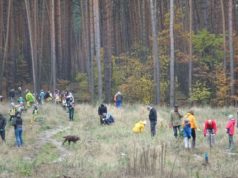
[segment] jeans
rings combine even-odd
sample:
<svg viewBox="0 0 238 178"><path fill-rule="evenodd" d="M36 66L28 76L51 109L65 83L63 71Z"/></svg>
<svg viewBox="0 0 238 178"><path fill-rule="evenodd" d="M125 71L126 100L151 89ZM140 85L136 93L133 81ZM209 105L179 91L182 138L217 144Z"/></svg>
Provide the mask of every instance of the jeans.
<svg viewBox="0 0 238 178"><path fill-rule="evenodd" d="M44 99L42 98L41 97L40 101L43 106L44 103Z"/></svg>
<svg viewBox="0 0 238 178"><path fill-rule="evenodd" d="M156 127L157 121L150 121L151 135L152 137L155 136L156 132Z"/></svg>
<svg viewBox="0 0 238 178"><path fill-rule="evenodd" d="M19 147L23 145L22 133L23 131L21 127L17 127L19 128L15 128L15 133L16 141L16 145Z"/></svg>
<svg viewBox="0 0 238 178"><path fill-rule="evenodd" d="M178 134L178 131L180 135L180 125L178 126L173 126L173 130L175 138L177 138Z"/></svg>
<svg viewBox="0 0 238 178"><path fill-rule="evenodd" d="M2 140L5 141L5 129L1 129L3 130L0 130L0 135Z"/></svg>
<svg viewBox="0 0 238 178"><path fill-rule="evenodd" d="M192 138L192 148L195 148L196 142L196 132L194 128L192 128L192 134L191 132Z"/></svg>
<svg viewBox="0 0 238 178"><path fill-rule="evenodd" d="M68 109L69 115L69 120L73 120L74 116L74 108L73 107L69 107Z"/></svg>

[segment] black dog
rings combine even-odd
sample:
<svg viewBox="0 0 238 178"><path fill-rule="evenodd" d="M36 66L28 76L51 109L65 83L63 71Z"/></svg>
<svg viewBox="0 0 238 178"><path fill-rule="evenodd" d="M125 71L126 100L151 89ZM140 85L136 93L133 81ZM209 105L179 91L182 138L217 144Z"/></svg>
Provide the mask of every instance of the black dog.
<svg viewBox="0 0 238 178"><path fill-rule="evenodd" d="M63 146L64 144L64 143L68 141L69 146L71 142L75 143L79 140L81 139L77 136L69 135L62 138L64 138Z"/></svg>

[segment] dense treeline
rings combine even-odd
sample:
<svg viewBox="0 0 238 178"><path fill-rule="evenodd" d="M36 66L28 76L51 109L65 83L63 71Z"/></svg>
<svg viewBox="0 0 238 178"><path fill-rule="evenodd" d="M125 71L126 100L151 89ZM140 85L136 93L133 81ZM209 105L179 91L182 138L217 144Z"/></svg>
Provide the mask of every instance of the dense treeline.
<svg viewBox="0 0 238 178"><path fill-rule="evenodd" d="M176 102L188 101L199 103L209 103L215 105L232 104L238 100L237 96L238 28L238 0L114 0L0 0L0 92L5 95L9 89L19 86L29 87L37 93L41 88L50 89L71 89L75 91L80 101L91 101L104 100L108 102L112 102L112 95L119 89L124 95L126 100L130 102L157 103L168 103L172 105Z"/></svg>

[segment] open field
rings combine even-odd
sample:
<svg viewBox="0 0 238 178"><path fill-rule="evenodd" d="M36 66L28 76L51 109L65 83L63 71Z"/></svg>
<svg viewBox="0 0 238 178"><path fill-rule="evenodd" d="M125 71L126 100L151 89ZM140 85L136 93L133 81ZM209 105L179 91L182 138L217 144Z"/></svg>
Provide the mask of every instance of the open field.
<svg viewBox="0 0 238 178"><path fill-rule="evenodd" d="M24 126L24 138L25 146L19 149L14 146L14 142L13 127L7 126L6 137L7 141L6 145L1 143L0 148L0 177L4 177L15 178L19 177L55 178L67 176L74 178L80 177L85 178L104 177L102 178L127 177L182 177L233 178L238 177L237 173L238 157L237 149L231 154L226 151L228 140L225 130L226 116L230 113L235 114L236 108L212 108L206 107L194 109L198 124L202 131L203 121L208 118L213 118L217 119L218 125L218 134L216 138L216 147L211 150L208 147L201 131L197 131L197 148L193 150L189 151L183 149L183 140L176 140L173 136L172 129L168 128L169 109L164 107L157 107L158 115L157 134L155 138L151 138L150 133L149 124L146 125L145 133L139 135L133 134L131 130L135 122L148 117L148 112L145 106L139 105L124 105L121 110L117 110L112 106L108 106L109 112L115 117L116 121L114 125L110 126L100 126L97 114L97 108L86 104L76 105L75 122L68 122L66 113L61 107L52 105L44 105L39 111L39 115L36 122L31 125L30 121L32 116L31 110L23 114ZM70 134L77 135L82 139L75 144L62 146L63 136ZM204 165L204 154L207 151L209 155L209 165ZM0 113L7 113L8 105L0 106ZM182 114L189 110L187 108L180 108ZM234 139L237 144L237 132Z"/></svg>

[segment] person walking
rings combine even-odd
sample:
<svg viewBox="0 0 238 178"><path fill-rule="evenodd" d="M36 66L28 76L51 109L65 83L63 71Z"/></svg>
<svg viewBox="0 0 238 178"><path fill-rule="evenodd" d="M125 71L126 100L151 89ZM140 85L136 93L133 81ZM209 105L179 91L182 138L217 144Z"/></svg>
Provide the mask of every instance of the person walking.
<svg viewBox="0 0 238 178"><path fill-rule="evenodd" d="M33 116L31 120L31 126L33 126L33 124L36 120L38 113L38 106L36 105L34 105L32 113Z"/></svg>
<svg viewBox="0 0 238 178"><path fill-rule="evenodd" d="M45 98L45 93L43 89L41 89L39 95L40 104L42 104L43 106Z"/></svg>
<svg viewBox="0 0 238 178"><path fill-rule="evenodd" d="M101 126L103 123L103 119L104 113L107 113L107 107L103 104L101 104L98 109L98 114L100 118L100 122Z"/></svg>
<svg viewBox="0 0 238 178"><path fill-rule="evenodd" d="M211 148L215 143L215 136L217 132L217 127L216 120L208 119L207 119L204 124L204 130L203 128L204 137L207 137L208 141L208 143L210 146Z"/></svg>
<svg viewBox="0 0 238 178"><path fill-rule="evenodd" d="M156 133L156 129L157 119L157 111L151 106L147 106L147 109L149 112L150 127L151 129L151 136L154 137Z"/></svg>
<svg viewBox="0 0 238 178"><path fill-rule="evenodd" d="M178 110L178 106L176 104L174 107L174 111L171 112L170 119L170 127L174 128L173 129L175 139L176 138L178 137L178 132L180 135L180 129L182 122L182 116L179 112Z"/></svg>
<svg viewBox="0 0 238 178"><path fill-rule="evenodd" d="M192 148L195 148L196 144L196 129L198 128L195 116L194 117L194 112L195 111L191 110L183 117L186 119L188 119L189 122L191 127L192 145Z"/></svg>
<svg viewBox="0 0 238 178"><path fill-rule="evenodd" d="M236 121L233 115L229 115L228 118L229 119L226 126L226 132L228 135L229 144L228 148L231 152L233 150L234 146L234 141L233 137L235 132L235 127Z"/></svg>
<svg viewBox="0 0 238 178"><path fill-rule="evenodd" d="M18 97L22 97L22 89L20 85L17 89L17 93Z"/></svg>
<svg viewBox="0 0 238 178"><path fill-rule="evenodd" d="M6 119L0 112L0 135L3 142L5 142L5 129L6 125L7 121L6 123Z"/></svg>
<svg viewBox="0 0 238 178"><path fill-rule="evenodd" d="M34 104L36 100L35 101L35 97L27 88L26 92L26 96L25 96L27 104L27 106L28 108Z"/></svg>
<svg viewBox="0 0 238 178"><path fill-rule="evenodd" d="M190 125L189 120L185 119L184 122L183 130L184 140L184 145L186 149L190 149L191 147L191 123Z"/></svg>
<svg viewBox="0 0 238 178"><path fill-rule="evenodd" d="M15 117L13 118L12 123L13 127L14 127L16 142L17 147L21 147L23 145L23 141L22 136L23 130L22 126L23 124L23 120L22 120L20 112L17 112Z"/></svg>

